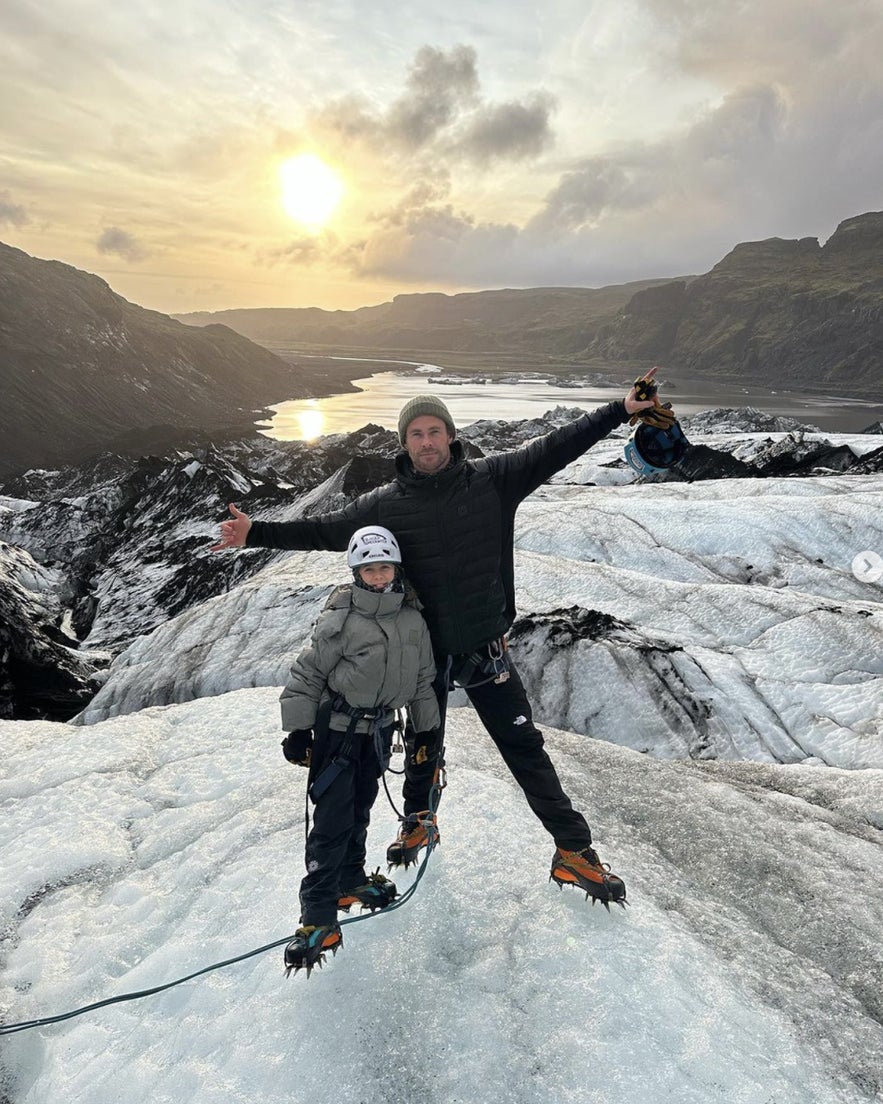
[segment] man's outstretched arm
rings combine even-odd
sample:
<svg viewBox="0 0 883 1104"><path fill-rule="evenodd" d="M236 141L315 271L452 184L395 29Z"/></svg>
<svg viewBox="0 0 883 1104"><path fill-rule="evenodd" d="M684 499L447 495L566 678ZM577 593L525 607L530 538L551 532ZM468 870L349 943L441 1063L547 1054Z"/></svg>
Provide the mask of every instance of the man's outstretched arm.
<svg viewBox="0 0 883 1104"><path fill-rule="evenodd" d="M211 547L212 551L241 547L263 547L280 549L346 551L349 539L355 530L365 525L378 523L378 491L373 491L361 496L342 510L313 518L289 522L266 522L254 521L231 503L229 508L233 518L221 523L221 540Z"/></svg>
<svg viewBox="0 0 883 1104"><path fill-rule="evenodd" d="M624 400L608 404L584 415L575 421L552 431L528 445L510 452L491 457L488 462L496 484L505 498L514 503L519 502L552 476L577 458L633 415L657 405L656 399L638 400L634 385ZM653 368L642 378L651 382L657 369Z"/></svg>

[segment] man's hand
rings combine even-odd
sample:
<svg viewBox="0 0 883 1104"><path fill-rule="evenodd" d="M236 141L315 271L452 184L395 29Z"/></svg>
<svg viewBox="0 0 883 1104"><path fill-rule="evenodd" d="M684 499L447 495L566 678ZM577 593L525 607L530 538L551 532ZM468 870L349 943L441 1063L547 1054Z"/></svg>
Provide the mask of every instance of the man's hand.
<svg viewBox="0 0 883 1104"><path fill-rule="evenodd" d="M221 541L210 548L211 551L217 551L231 547L244 547L252 524L250 517L239 510L234 504L230 503L228 507L233 519L221 523Z"/></svg>
<svg viewBox="0 0 883 1104"><path fill-rule="evenodd" d="M639 420L658 428L667 429L677 420L670 403L664 405L660 403L654 378L658 368L654 367L636 381L625 400L626 412L631 415L629 424L635 425Z"/></svg>
<svg viewBox="0 0 883 1104"><path fill-rule="evenodd" d="M639 421L659 429L669 430L677 419L670 403L662 404L657 401L649 408L634 414L630 419L629 424L635 426Z"/></svg>
<svg viewBox="0 0 883 1104"><path fill-rule="evenodd" d="M659 367L653 367L640 379L636 380L625 399L625 409L628 414L632 415L654 406L657 402L656 394L657 388L653 379Z"/></svg>

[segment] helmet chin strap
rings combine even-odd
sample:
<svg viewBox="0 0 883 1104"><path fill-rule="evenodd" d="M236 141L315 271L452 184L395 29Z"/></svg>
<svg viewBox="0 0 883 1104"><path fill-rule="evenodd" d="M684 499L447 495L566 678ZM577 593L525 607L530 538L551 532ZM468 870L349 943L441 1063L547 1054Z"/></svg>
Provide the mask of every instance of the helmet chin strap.
<svg viewBox="0 0 883 1104"><path fill-rule="evenodd" d="M402 574L399 565L395 565L395 574L393 579L388 583L381 586L375 586L364 581L361 576L359 568L353 568L354 584L361 589L374 593L402 593L404 589Z"/></svg>

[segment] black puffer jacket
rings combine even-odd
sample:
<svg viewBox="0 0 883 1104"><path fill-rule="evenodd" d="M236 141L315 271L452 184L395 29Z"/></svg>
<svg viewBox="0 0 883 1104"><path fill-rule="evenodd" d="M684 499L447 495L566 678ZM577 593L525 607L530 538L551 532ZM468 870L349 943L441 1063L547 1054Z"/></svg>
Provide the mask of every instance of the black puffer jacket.
<svg viewBox="0 0 883 1104"><path fill-rule="evenodd" d="M383 524L395 534L401 547L405 570L421 599L436 655L466 655L501 635L510 627L515 615L513 548L515 513L520 502L553 474L565 467L627 418L623 402L613 402L514 451L472 461L465 460L458 440L451 445L453 465L435 476L415 475L406 452L397 457L397 480L359 497L342 511L302 521L276 523L254 522L248 536L247 546L345 551L353 531L368 524Z"/></svg>

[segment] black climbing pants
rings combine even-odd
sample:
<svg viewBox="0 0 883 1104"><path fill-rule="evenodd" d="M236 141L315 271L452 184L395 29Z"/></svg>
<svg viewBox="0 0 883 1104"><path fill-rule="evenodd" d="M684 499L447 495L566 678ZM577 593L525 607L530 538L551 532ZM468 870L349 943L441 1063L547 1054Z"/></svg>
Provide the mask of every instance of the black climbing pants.
<svg viewBox="0 0 883 1104"><path fill-rule="evenodd" d="M509 680L498 684L492 681L466 688L467 695L514 777L523 791L530 807L560 848L578 851L591 844L591 833L585 818L575 809L563 790L555 768L545 750L542 734L533 723L531 708L522 682L515 667L511 664ZM442 706L442 723L437 746L416 748L413 733L406 733L406 775L403 793L405 814L419 812L428 808L429 794L443 744L444 710ZM440 673L434 685L442 705L445 692L444 679Z"/></svg>
<svg viewBox="0 0 883 1104"><path fill-rule="evenodd" d="M312 827L307 838L305 857L307 873L300 886L301 924L319 926L337 923L337 898L366 882L366 840L371 810L378 793L381 771L374 745L374 737L369 734L355 734L352 739L350 766L337 775L315 804ZM318 778L328 763L338 754L346 733L330 730L323 735L317 733L311 756L310 782ZM389 727L382 734L384 749L388 752L392 731Z"/></svg>

